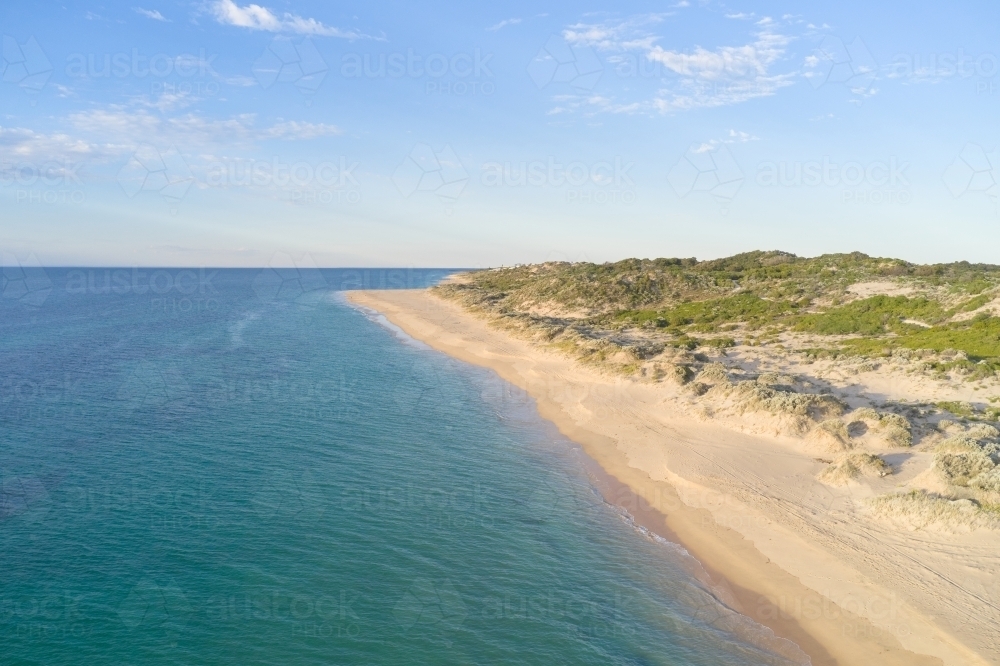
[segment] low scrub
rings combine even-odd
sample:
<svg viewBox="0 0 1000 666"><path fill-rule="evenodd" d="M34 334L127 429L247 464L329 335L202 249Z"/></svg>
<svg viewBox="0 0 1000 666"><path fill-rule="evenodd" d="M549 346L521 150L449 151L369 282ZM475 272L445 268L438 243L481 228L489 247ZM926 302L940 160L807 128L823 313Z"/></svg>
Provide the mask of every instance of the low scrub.
<svg viewBox="0 0 1000 666"><path fill-rule="evenodd" d="M868 505L874 515L898 523L912 530L930 528L949 530L957 528L972 529L1000 529L1000 512L992 505L983 505L968 499L959 499L955 500L919 490L914 490L906 493L895 493L876 497L868 501Z"/></svg>
<svg viewBox="0 0 1000 666"><path fill-rule="evenodd" d="M639 326L650 325L662 328L677 328L690 326L700 332L712 332L718 330L720 326L733 323L745 323L750 328L755 329L773 323L797 309L798 304L785 300L771 301L750 293L745 293L732 296L680 304L671 308L642 310L628 310L617 313L614 318L615 323Z"/></svg>
<svg viewBox="0 0 1000 666"><path fill-rule="evenodd" d="M941 305L935 301L923 297L911 298L903 296L893 297L881 295L857 301L816 314L802 315L794 325L794 330L831 335L859 334L871 336L884 334L890 332L905 333L921 329L918 325L903 322L908 319L929 323L942 321L946 313Z"/></svg>
<svg viewBox="0 0 1000 666"><path fill-rule="evenodd" d="M843 455L833 464L825 469L818 475L817 480L827 485L838 486L846 485L862 477L883 477L892 473L891 467L881 458L875 455L857 452Z"/></svg>

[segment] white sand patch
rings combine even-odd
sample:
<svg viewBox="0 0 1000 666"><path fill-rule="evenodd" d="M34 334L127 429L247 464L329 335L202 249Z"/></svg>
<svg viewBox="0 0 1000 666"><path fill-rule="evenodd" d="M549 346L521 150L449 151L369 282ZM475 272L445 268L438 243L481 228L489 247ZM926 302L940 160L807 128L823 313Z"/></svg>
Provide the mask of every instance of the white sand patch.
<svg viewBox="0 0 1000 666"><path fill-rule="evenodd" d="M903 296L910 295L916 291L913 287L898 282L886 281L871 281L867 282L856 283L847 287L847 291L856 295L860 298L867 298L878 295L897 296Z"/></svg>

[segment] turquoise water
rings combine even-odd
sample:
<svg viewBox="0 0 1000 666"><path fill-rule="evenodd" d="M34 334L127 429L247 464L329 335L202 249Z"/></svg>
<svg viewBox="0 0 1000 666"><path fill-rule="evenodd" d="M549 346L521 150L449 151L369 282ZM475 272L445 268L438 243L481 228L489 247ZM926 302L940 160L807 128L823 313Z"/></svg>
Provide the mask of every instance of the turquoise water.
<svg viewBox="0 0 1000 666"><path fill-rule="evenodd" d="M606 503L595 489L581 450L538 417L531 402L486 371L461 364L402 336L371 315L348 306L336 290L346 286L424 286L441 277L442 271L164 272L142 276L93 270L48 269L21 285L10 275L0 301L0 482L0 646L3 664L554 664L801 664L801 652L716 604L685 551L635 527L623 511Z"/></svg>

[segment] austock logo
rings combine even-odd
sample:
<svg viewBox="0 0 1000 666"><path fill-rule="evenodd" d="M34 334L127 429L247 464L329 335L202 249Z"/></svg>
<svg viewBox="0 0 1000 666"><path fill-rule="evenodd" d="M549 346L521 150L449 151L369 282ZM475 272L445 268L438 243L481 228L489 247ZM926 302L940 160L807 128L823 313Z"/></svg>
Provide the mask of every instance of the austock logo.
<svg viewBox="0 0 1000 666"><path fill-rule="evenodd" d="M541 89L553 84L563 83L580 91L592 91L600 79L604 69L603 64L592 48L570 44L562 37L552 34L527 67L528 73L537 88Z"/></svg>
<svg viewBox="0 0 1000 666"><path fill-rule="evenodd" d="M37 93L44 87L52 73L53 68L50 62L34 37L30 37L25 43L21 44L13 37L4 34L2 38L2 58L0 58L0 72L5 83L11 83L17 85L28 92Z"/></svg>
<svg viewBox="0 0 1000 666"><path fill-rule="evenodd" d="M469 174L450 145L445 145L440 151L436 151L428 144L418 143L394 171L392 179L400 193L407 199L419 191L434 194L444 203L453 204L462 193L469 179Z"/></svg>
<svg viewBox="0 0 1000 666"><path fill-rule="evenodd" d="M256 490L251 501L255 511L260 518L267 520L275 518L284 519L316 518L322 515L324 508L324 498L321 487L309 471L295 472L284 470L274 470Z"/></svg>
<svg viewBox="0 0 1000 666"><path fill-rule="evenodd" d="M191 388L181 373L173 364L156 361L142 360L134 365L128 373L118 391L117 398L129 411L163 408L184 400L189 395Z"/></svg>
<svg viewBox="0 0 1000 666"><path fill-rule="evenodd" d="M296 261L287 253L278 252L273 255L267 267L253 279L252 287L259 299L267 303L289 303L305 309L314 309L331 289L311 256L307 254Z"/></svg>
<svg viewBox="0 0 1000 666"><path fill-rule="evenodd" d="M32 524L44 519L52 506L52 499L45 486L39 479L34 476L0 475L0 521L16 518L27 523Z"/></svg>
<svg viewBox="0 0 1000 666"><path fill-rule="evenodd" d="M1000 197L1000 150L994 150L988 153L983 147L976 144L968 143L952 163L944 171L944 181L952 195L957 198L969 193L982 193L993 203L994 209L998 210L998 197Z"/></svg>
<svg viewBox="0 0 1000 666"><path fill-rule="evenodd" d="M428 630L449 631L456 630L462 625L468 614L468 610L461 596L450 581L446 580L438 584L426 579L419 579L408 589L394 607L392 614L404 632L415 630Z"/></svg>
<svg viewBox="0 0 1000 666"><path fill-rule="evenodd" d="M495 92L494 74L488 66L494 54L482 52L478 47L471 53L460 52L449 55L442 53L420 54L410 47L406 52L382 53L349 53L342 56L340 74L347 79L426 79L425 90L426 94L491 95Z"/></svg>
<svg viewBox="0 0 1000 666"><path fill-rule="evenodd" d="M311 40L307 37L298 42L280 36L275 37L259 58L254 62L252 70L259 84L265 89L269 89L276 83L292 83L302 94L315 94L328 73L328 66Z"/></svg>
<svg viewBox="0 0 1000 666"><path fill-rule="evenodd" d="M841 164L824 155L822 160L767 162L758 164L755 180L756 184L763 187L840 187L843 201L847 203L893 203L906 204L911 201L910 182L906 174L910 162L900 161L895 155L886 160L878 160L867 162L851 161Z"/></svg>
<svg viewBox="0 0 1000 666"><path fill-rule="evenodd" d="M544 475L533 485L524 502L525 519L532 522L542 523L547 522L549 516L563 516L569 514L581 513L591 508L592 502L582 495L580 486L571 479L565 473L552 471Z"/></svg>
<svg viewBox="0 0 1000 666"><path fill-rule="evenodd" d="M67 160L50 160L43 163L35 163L28 161L9 162L5 159L0 164L0 186L15 186L15 201L20 204L26 203L31 204L83 203L86 198L85 194L79 187L82 183L80 172L84 165L80 162L71 162Z"/></svg>
<svg viewBox="0 0 1000 666"><path fill-rule="evenodd" d="M141 144L134 152L128 161L118 172L117 180L122 189L129 198L133 198L141 192L156 192L169 204L175 206L187 193L195 179L187 163L174 146L163 152L149 144Z"/></svg>
<svg viewBox="0 0 1000 666"><path fill-rule="evenodd" d="M0 273L0 293L3 299L11 299L21 304L34 308L41 307L53 289L53 284L33 253L21 262L12 253L3 253L2 273Z"/></svg>
<svg viewBox="0 0 1000 666"><path fill-rule="evenodd" d="M431 399L433 393L440 390L441 378L434 366L426 363L425 357L421 356L412 360L391 368L392 376L392 399L400 411L405 414L412 413Z"/></svg>
<svg viewBox="0 0 1000 666"><path fill-rule="evenodd" d="M844 84L856 95L866 97L874 93L873 86L878 74L878 64L861 38L857 37L848 45L838 37L833 35L826 35L817 49L806 60L806 78L815 89L831 84Z"/></svg>
<svg viewBox="0 0 1000 666"><path fill-rule="evenodd" d="M184 629L193 610L185 594L172 579L158 580L146 575L133 587L117 608L117 615L124 626L131 631L177 633Z"/></svg>
<svg viewBox="0 0 1000 666"><path fill-rule="evenodd" d="M702 144L691 146L680 160L673 166L668 175L668 180L678 196L685 197L694 192L703 192L709 194L720 203L723 213L728 212L728 208L742 186L744 179L744 175L726 144Z"/></svg>

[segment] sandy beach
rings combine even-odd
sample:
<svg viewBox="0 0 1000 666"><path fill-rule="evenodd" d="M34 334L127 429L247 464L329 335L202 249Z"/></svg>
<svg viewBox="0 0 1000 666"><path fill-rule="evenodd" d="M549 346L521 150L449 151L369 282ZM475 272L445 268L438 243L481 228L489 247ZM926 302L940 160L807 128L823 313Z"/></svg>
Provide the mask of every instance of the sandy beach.
<svg viewBox="0 0 1000 666"><path fill-rule="evenodd" d="M721 602L798 645L817 664L1000 664L996 627L1000 621L1000 533L994 530L939 531L914 529L877 520L863 511L863 499L886 492L922 471L920 453L902 454L890 462L898 471L884 478L835 488L815 480L825 463L798 441L757 428L735 429L730 422L697 416L677 406L677 387L610 375L494 328L488 322L425 290L350 291L348 301L378 312L413 337L453 357L489 369L536 401L540 413L581 446L611 479L601 490L648 528L683 545L704 567Z"/></svg>

